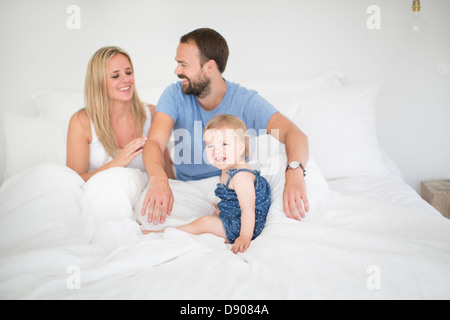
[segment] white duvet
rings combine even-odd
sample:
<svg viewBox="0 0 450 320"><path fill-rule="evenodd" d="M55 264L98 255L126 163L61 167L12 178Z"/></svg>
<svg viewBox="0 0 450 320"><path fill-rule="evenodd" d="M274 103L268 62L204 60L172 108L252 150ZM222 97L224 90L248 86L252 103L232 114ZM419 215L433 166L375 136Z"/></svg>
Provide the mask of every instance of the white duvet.
<svg viewBox="0 0 450 320"><path fill-rule="evenodd" d="M375 201L363 196L345 196L330 190L313 160L309 162L307 179L311 210L307 218L300 222L287 219L282 209L284 158L278 160L273 158L259 168L272 185L273 202L265 229L244 254L234 255L221 238L208 234L196 236L177 231L174 227L213 212L215 199L213 192L217 182L216 178L195 182L171 181L175 202L173 215L167 219L165 233L142 236L136 220L146 189L147 177L138 170L118 168L98 174L86 184L76 173L65 167L53 164L41 165L20 173L5 183L0 190L0 298L5 299L405 299L450 299L450 222L439 215ZM143 223L145 228L161 228Z"/></svg>

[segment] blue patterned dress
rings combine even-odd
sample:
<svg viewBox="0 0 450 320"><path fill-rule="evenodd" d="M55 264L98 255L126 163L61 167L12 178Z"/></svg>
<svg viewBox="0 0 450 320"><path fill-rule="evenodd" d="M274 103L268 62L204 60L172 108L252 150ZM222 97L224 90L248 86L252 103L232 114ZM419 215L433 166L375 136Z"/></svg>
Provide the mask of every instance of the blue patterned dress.
<svg viewBox="0 0 450 320"><path fill-rule="evenodd" d="M218 204L218 208L220 211L219 217L222 222L225 229L227 238L232 245L240 235L241 225L241 210L235 190L229 188L230 180L239 172L243 171L253 173L256 177L254 182L255 190L255 226L252 240L259 236L263 229L264 228L267 216L271 203L271 187L265 178L261 176L259 171L255 171L246 169L232 169L227 172L229 176L226 185L222 184L218 184L214 194L222 200Z"/></svg>

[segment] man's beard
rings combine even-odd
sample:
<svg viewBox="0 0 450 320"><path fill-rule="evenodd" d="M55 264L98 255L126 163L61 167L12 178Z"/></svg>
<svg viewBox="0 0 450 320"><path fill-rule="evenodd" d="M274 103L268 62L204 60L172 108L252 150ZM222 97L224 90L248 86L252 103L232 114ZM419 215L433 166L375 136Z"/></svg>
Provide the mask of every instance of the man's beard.
<svg viewBox="0 0 450 320"><path fill-rule="evenodd" d="M210 92L210 79L206 78L206 77L201 80L197 82L192 82L189 78L180 75L179 78L188 80L188 86L183 88L182 86L182 89L184 94L189 95L194 95L198 97L199 98L203 98L207 96Z"/></svg>

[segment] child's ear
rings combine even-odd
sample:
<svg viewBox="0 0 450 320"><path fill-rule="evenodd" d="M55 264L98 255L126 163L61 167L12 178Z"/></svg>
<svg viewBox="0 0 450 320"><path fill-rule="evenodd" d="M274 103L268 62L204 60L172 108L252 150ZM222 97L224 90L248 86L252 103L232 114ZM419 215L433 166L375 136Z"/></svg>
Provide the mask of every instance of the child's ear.
<svg viewBox="0 0 450 320"><path fill-rule="evenodd" d="M245 141L240 141L239 144L239 153L243 156L245 156L245 150L246 148Z"/></svg>

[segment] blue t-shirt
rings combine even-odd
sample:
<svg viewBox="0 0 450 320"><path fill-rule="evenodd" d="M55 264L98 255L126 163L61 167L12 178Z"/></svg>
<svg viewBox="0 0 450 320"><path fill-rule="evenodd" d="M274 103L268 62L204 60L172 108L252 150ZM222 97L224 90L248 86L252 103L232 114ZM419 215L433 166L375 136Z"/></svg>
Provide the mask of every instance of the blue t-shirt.
<svg viewBox="0 0 450 320"><path fill-rule="evenodd" d="M225 80L227 87L225 95L219 106L211 111L205 111L200 105L195 95L187 95L182 92L181 82L170 85L161 96L155 111L169 115L174 121L174 133L175 145L173 159L176 166L177 179L185 181L190 180L198 180L219 175L220 171L208 163L205 153L205 144L203 140L203 131L206 124L214 117L223 114L230 114L239 117L246 125L248 130L257 135L261 130L265 130L270 119L278 111L254 90L249 90L239 85Z"/></svg>

